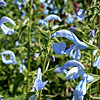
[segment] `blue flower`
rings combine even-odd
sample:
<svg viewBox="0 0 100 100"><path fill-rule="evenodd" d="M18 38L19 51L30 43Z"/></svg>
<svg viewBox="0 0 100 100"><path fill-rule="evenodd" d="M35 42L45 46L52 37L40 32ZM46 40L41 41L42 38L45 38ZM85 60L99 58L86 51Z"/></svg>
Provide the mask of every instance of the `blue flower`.
<svg viewBox="0 0 100 100"><path fill-rule="evenodd" d="M4 25L4 23L8 22L14 25L15 26L16 26L15 22L11 19L7 17L2 17L0 20L0 26L2 30L5 35L12 35L14 33L14 29L11 29Z"/></svg>
<svg viewBox="0 0 100 100"><path fill-rule="evenodd" d="M99 70L100 68L100 52L99 55L96 60L93 64L94 67L96 67L96 65Z"/></svg>
<svg viewBox="0 0 100 100"><path fill-rule="evenodd" d="M73 99L71 100L83 100L84 97L83 97L86 93L86 83L90 82L94 80L94 78L90 75L85 74L84 76L75 89Z"/></svg>
<svg viewBox="0 0 100 100"><path fill-rule="evenodd" d="M60 22L62 21L60 17L56 15L52 14L50 15L49 15L44 19L43 20L45 23L48 19L48 21L55 20L56 20Z"/></svg>
<svg viewBox="0 0 100 100"><path fill-rule="evenodd" d="M96 30L91 30L88 32L90 35L90 39L94 38L96 32L94 31Z"/></svg>
<svg viewBox="0 0 100 100"><path fill-rule="evenodd" d="M42 77L41 68L38 68L37 75L36 79L33 86L37 91L42 90L45 85L47 84L48 80L44 82L42 82Z"/></svg>
<svg viewBox="0 0 100 100"><path fill-rule="evenodd" d="M6 2L3 0L1 0L0 3L0 7L2 7L2 8L6 6Z"/></svg>
<svg viewBox="0 0 100 100"><path fill-rule="evenodd" d="M84 9L79 9L78 11L77 9L76 15L81 17L82 15L86 14L86 11L82 10Z"/></svg>
<svg viewBox="0 0 100 100"><path fill-rule="evenodd" d="M32 7L35 11L36 9L36 5L34 4L33 3Z"/></svg>
<svg viewBox="0 0 100 100"><path fill-rule="evenodd" d="M60 17L56 15L52 14L50 15L49 15L45 18L44 19L39 21L39 24L46 25L46 26L49 30L48 25L47 21L55 20L62 21Z"/></svg>
<svg viewBox="0 0 100 100"><path fill-rule="evenodd" d="M58 8L55 6L50 12L50 13L57 14L58 14Z"/></svg>
<svg viewBox="0 0 100 100"><path fill-rule="evenodd" d="M24 18L26 14L26 12L25 11L21 11L22 15L21 14L21 19L25 19Z"/></svg>
<svg viewBox="0 0 100 100"><path fill-rule="evenodd" d="M26 68L27 67L23 64L20 64L19 68L18 68L21 74L22 72L23 74L23 72Z"/></svg>
<svg viewBox="0 0 100 100"><path fill-rule="evenodd" d="M60 67L55 69L54 71L57 73L64 73L64 70L70 67L75 66L80 68L81 69L85 69L85 67L79 62L75 60L69 60L71 61L67 61L64 65Z"/></svg>
<svg viewBox="0 0 100 100"><path fill-rule="evenodd" d="M16 41L15 44L17 47L19 45L19 41Z"/></svg>
<svg viewBox="0 0 100 100"><path fill-rule="evenodd" d="M72 100L83 100L83 95L87 94L86 93L86 78L83 78L79 83L75 89L74 94L74 96Z"/></svg>
<svg viewBox="0 0 100 100"><path fill-rule="evenodd" d="M27 5L25 4L29 1L27 0L23 0L22 5Z"/></svg>
<svg viewBox="0 0 100 100"><path fill-rule="evenodd" d="M44 20L40 20L39 23L39 24L46 25L47 29L49 29L48 24L49 23L42 21Z"/></svg>
<svg viewBox="0 0 100 100"><path fill-rule="evenodd" d="M46 1L44 0L40 0L40 2L44 3Z"/></svg>
<svg viewBox="0 0 100 100"><path fill-rule="evenodd" d="M8 64L12 64L16 65L17 63L15 55L12 51L8 50L5 50L7 51L2 51L4 52L0 53L2 58L3 63ZM9 55L10 57L8 60L7 58L6 60L5 55Z"/></svg>
<svg viewBox="0 0 100 100"><path fill-rule="evenodd" d="M61 55L66 54L70 54L70 58L71 57L75 60L79 60L81 58L80 49L84 49L88 47L85 43L80 41L76 36L75 34L70 31L66 30L60 30L52 34L51 38L58 37L64 37L70 40L75 43L74 45L66 50L65 51L66 47L66 44L62 42L53 44L52 46L54 51L58 54Z"/></svg>
<svg viewBox="0 0 100 100"><path fill-rule="evenodd" d="M75 18L70 15L72 14L68 14L67 19L64 21L68 24L70 24L74 22L75 20Z"/></svg>
<svg viewBox="0 0 100 100"><path fill-rule="evenodd" d="M41 53L36 53L38 52L34 53L34 58L37 59L40 54Z"/></svg>
<svg viewBox="0 0 100 100"><path fill-rule="evenodd" d="M17 5L16 4L21 0L15 0L17 1L13 1L13 4Z"/></svg>
<svg viewBox="0 0 100 100"><path fill-rule="evenodd" d="M35 95L33 95L29 97L29 100L37 100Z"/></svg>

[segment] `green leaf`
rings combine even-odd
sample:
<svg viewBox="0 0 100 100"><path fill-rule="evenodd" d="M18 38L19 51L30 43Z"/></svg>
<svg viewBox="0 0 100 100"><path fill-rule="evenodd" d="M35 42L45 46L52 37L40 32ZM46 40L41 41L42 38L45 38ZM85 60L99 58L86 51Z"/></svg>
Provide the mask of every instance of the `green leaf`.
<svg viewBox="0 0 100 100"><path fill-rule="evenodd" d="M16 76L13 88L13 94L14 96L19 85L23 82L24 78L24 75L21 73L20 73Z"/></svg>
<svg viewBox="0 0 100 100"><path fill-rule="evenodd" d="M15 97L9 97L2 99L5 100L25 100L25 98L26 94L22 94L24 95L20 95Z"/></svg>

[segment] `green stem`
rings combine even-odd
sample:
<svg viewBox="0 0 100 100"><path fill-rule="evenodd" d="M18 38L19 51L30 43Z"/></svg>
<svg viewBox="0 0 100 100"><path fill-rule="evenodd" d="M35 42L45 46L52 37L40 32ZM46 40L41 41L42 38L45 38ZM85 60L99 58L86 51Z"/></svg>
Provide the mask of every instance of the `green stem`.
<svg viewBox="0 0 100 100"><path fill-rule="evenodd" d="M98 16L99 24L99 30L98 34L99 38L98 37L99 48L100 50L100 15ZM99 80L97 83L97 93L99 96L100 91ZM99 75L99 71L97 67L96 70L96 74Z"/></svg>
<svg viewBox="0 0 100 100"><path fill-rule="evenodd" d="M40 89L39 94L39 100L41 100L42 89L41 91Z"/></svg>
<svg viewBox="0 0 100 100"><path fill-rule="evenodd" d="M31 26L32 18L31 17L32 15L31 10L32 12L31 8L32 10L32 1L30 1L31 4L28 5L30 5L29 10L29 17L28 30L28 75L29 75L31 63L30 50L31 38ZM27 93L29 91L30 81L30 79L28 77L27 84Z"/></svg>

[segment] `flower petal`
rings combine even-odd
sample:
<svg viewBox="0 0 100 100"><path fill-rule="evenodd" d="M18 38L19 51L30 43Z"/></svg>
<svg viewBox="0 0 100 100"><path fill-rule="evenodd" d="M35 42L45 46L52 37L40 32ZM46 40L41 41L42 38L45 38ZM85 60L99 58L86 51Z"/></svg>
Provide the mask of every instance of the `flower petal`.
<svg viewBox="0 0 100 100"><path fill-rule="evenodd" d="M83 78L79 83L75 89L74 94L76 94L80 96L87 94L86 93L86 78Z"/></svg>
<svg viewBox="0 0 100 100"><path fill-rule="evenodd" d="M71 33L73 32L66 30L63 29L63 30L56 31L56 32L52 34L51 38L58 37L64 37L74 42L75 42L75 41Z"/></svg>
<svg viewBox="0 0 100 100"><path fill-rule="evenodd" d="M7 35L12 35L14 33L14 29L11 29L6 26L3 24L1 24L1 28L4 34Z"/></svg>
<svg viewBox="0 0 100 100"><path fill-rule="evenodd" d="M14 25L15 26L16 26L15 22L10 18L5 16L0 19L0 24L8 22Z"/></svg>
<svg viewBox="0 0 100 100"><path fill-rule="evenodd" d="M50 15L49 15L44 19L43 19L46 23L47 20L50 21L54 19L55 20L57 20L61 22L62 21L60 17L56 15L52 14Z"/></svg>
<svg viewBox="0 0 100 100"><path fill-rule="evenodd" d="M60 43L56 43L52 45L53 49L55 52L56 53L60 55L63 55L66 47L66 44L62 42L58 42Z"/></svg>
<svg viewBox="0 0 100 100"><path fill-rule="evenodd" d="M85 67L79 62L75 60L71 60L67 62L62 66L60 67L55 69L54 72L60 73L64 73L64 71L63 70L73 66L79 67L81 69L85 69Z"/></svg>

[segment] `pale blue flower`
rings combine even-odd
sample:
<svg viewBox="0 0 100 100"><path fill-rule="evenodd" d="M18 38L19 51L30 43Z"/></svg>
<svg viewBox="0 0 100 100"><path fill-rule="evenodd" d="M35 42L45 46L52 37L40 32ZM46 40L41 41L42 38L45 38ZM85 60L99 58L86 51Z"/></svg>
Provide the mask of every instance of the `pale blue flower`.
<svg viewBox="0 0 100 100"><path fill-rule="evenodd" d="M25 19L24 18L27 13L25 11L21 11L22 15L21 14L21 19Z"/></svg>
<svg viewBox="0 0 100 100"><path fill-rule="evenodd" d="M70 15L72 14L68 14L67 19L64 21L68 24L70 24L74 22L75 20L76 19L72 16Z"/></svg>
<svg viewBox="0 0 100 100"><path fill-rule="evenodd" d="M35 95L33 95L29 97L29 100L37 100Z"/></svg>
<svg viewBox="0 0 100 100"><path fill-rule="evenodd" d="M51 59L54 63L55 61L55 56L53 55L52 54Z"/></svg>
<svg viewBox="0 0 100 100"><path fill-rule="evenodd" d="M42 77L41 68L38 68L36 80L35 81L33 87L34 88L38 91L43 89L43 87L47 84L48 80L44 82L42 82Z"/></svg>
<svg viewBox="0 0 100 100"><path fill-rule="evenodd" d="M1 0L0 3L0 7L2 7L2 8L6 6L6 2L3 0Z"/></svg>
<svg viewBox="0 0 100 100"><path fill-rule="evenodd" d="M40 53L36 53L38 52L34 53L34 58L39 58L37 57L41 54Z"/></svg>
<svg viewBox="0 0 100 100"><path fill-rule="evenodd" d="M22 72L23 74L23 72L26 68L27 67L23 64L20 64L19 68L18 68L21 74Z"/></svg>
<svg viewBox="0 0 100 100"><path fill-rule="evenodd" d="M15 22L11 19L8 17L5 16L1 18L0 21L0 26L2 30L5 35L12 35L14 33L14 29L12 29L8 28L5 24L4 26L4 23L8 22L15 26L16 26Z"/></svg>
<svg viewBox="0 0 100 100"><path fill-rule="evenodd" d="M40 0L40 2L44 3L46 1L44 0Z"/></svg>
<svg viewBox="0 0 100 100"><path fill-rule="evenodd" d="M39 21L39 24L46 25L47 29L49 29L47 21L55 20L62 21L60 17L56 15L52 14L50 15L49 15L45 18L44 19Z"/></svg>
<svg viewBox="0 0 100 100"><path fill-rule="evenodd" d="M59 25L53 25L53 29L55 29L59 27Z"/></svg>
<svg viewBox="0 0 100 100"><path fill-rule="evenodd" d="M67 61L64 65L60 67L55 69L54 71L57 73L64 73L64 70L69 68L70 67L75 66L80 68L81 69L85 69L85 67L79 62L75 60L69 60L71 61Z"/></svg>
<svg viewBox="0 0 100 100"><path fill-rule="evenodd" d="M77 31L74 27L70 27L69 31L70 30L72 32L77 32Z"/></svg>
<svg viewBox="0 0 100 100"><path fill-rule="evenodd" d="M90 35L90 39L94 38L96 32L94 31L96 30L91 30L88 32Z"/></svg>
<svg viewBox="0 0 100 100"><path fill-rule="evenodd" d="M81 77L85 77L85 72L82 70L86 68L79 62L75 60L71 60L69 61L62 66L58 68L55 69L54 72L61 73L65 73L66 74L66 78L67 80L70 79L76 79L81 76ZM71 67L74 66L76 67L71 68L69 71L65 69L69 69L67 68Z"/></svg>
<svg viewBox="0 0 100 100"><path fill-rule="evenodd" d="M66 5L67 4L67 0L64 0L64 5Z"/></svg>
<svg viewBox="0 0 100 100"><path fill-rule="evenodd" d="M29 100L37 100L35 95L33 95L29 97ZM47 100L52 100L48 98L47 98Z"/></svg>
<svg viewBox="0 0 100 100"><path fill-rule="evenodd" d="M74 67L70 69L67 73L68 74L64 73L66 74L66 78L67 80L70 79L76 79L81 76L82 77L83 77L85 73L81 67Z"/></svg>
<svg viewBox="0 0 100 100"><path fill-rule="evenodd" d="M100 68L100 52L99 55L96 60L93 64L94 67L96 67L96 65L99 70Z"/></svg>
<svg viewBox="0 0 100 100"><path fill-rule="evenodd" d="M16 4L21 0L16 0L12 2L14 3L12 4Z"/></svg>
<svg viewBox="0 0 100 100"><path fill-rule="evenodd" d="M33 3L32 7L35 11L36 9L36 5L34 4Z"/></svg>
<svg viewBox="0 0 100 100"><path fill-rule="evenodd" d="M76 15L81 17L82 15L86 14L86 11L82 10L84 9L79 9L78 11L77 9Z"/></svg>
<svg viewBox="0 0 100 100"><path fill-rule="evenodd" d="M8 64L12 64L16 65L17 63L15 55L12 51L8 50L7 50L5 51L4 51L1 53L0 54L2 58L3 63ZM7 58L6 60L5 55L9 55L10 57L8 60Z"/></svg>
<svg viewBox="0 0 100 100"><path fill-rule="evenodd" d="M80 49L84 49L88 47L85 43L80 41L76 36L75 34L70 31L66 30L60 30L52 34L51 38L58 37L64 37L70 40L75 43L73 46L66 50L65 51L66 47L66 44L62 42L53 44L52 46L54 51L58 54L61 55L66 54L70 54L70 58L71 57L75 60L79 60L81 58Z"/></svg>
<svg viewBox="0 0 100 100"><path fill-rule="evenodd" d="M15 44L17 47L19 45L19 41L16 41Z"/></svg>
<svg viewBox="0 0 100 100"><path fill-rule="evenodd" d="M87 74L83 75L86 76L82 78L82 79L79 83L75 89L73 99L71 100L83 100L84 97L83 97L86 93L86 83L93 81L95 79L90 75L85 75Z"/></svg>
<svg viewBox="0 0 100 100"><path fill-rule="evenodd" d="M0 96L0 100L4 100L1 98Z"/></svg>
<svg viewBox="0 0 100 100"><path fill-rule="evenodd" d="M50 15L49 15L44 19L43 20L45 23L48 19L48 21L55 20L56 20L60 22L62 21L60 17L56 15L52 14Z"/></svg>
<svg viewBox="0 0 100 100"><path fill-rule="evenodd" d="M59 11L57 7L55 6L50 12L50 13L57 14L58 14L58 10Z"/></svg>
<svg viewBox="0 0 100 100"><path fill-rule="evenodd" d="M44 15L48 15L49 11L48 9L44 10L43 13Z"/></svg>
<svg viewBox="0 0 100 100"><path fill-rule="evenodd" d="M37 23L44 25L46 25L47 29L49 29L48 24L49 23L42 21L44 20L41 20Z"/></svg>
<svg viewBox="0 0 100 100"><path fill-rule="evenodd" d="M23 0L22 5L27 5L25 4L29 1L27 0Z"/></svg>

